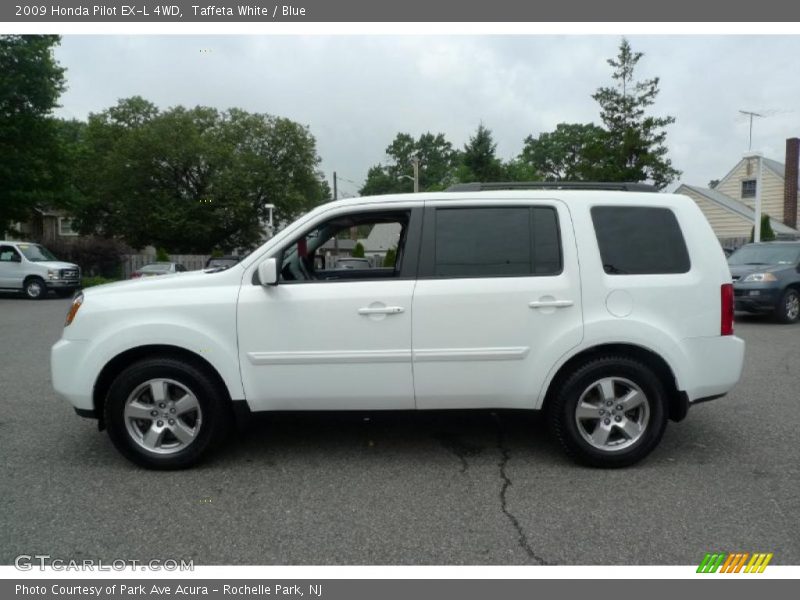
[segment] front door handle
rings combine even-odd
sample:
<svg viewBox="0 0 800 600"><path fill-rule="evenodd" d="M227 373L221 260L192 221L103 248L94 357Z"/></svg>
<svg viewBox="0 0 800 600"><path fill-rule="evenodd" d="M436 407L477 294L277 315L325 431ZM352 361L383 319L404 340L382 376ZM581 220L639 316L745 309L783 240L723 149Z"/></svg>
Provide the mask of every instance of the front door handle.
<svg viewBox="0 0 800 600"><path fill-rule="evenodd" d="M358 314L363 315L388 314L389 315L395 314L399 314L404 312L404 308L400 306L387 306L383 307L363 307L358 309Z"/></svg>
<svg viewBox="0 0 800 600"><path fill-rule="evenodd" d="M563 308L573 306L574 302L571 300L543 300L541 301L533 301L529 303L529 307L534 309L539 308L546 308L550 307L557 308Z"/></svg>

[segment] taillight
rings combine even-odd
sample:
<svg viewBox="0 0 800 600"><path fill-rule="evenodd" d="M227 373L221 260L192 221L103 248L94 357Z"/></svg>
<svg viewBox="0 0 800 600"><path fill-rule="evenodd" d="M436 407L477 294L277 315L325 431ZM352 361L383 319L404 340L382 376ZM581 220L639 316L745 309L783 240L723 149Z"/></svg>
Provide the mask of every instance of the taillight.
<svg viewBox="0 0 800 600"><path fill-rule="evenodd" d="M721 284L721 319L720 336L733 335L734 331L734 292L732 283Z"/></svg>

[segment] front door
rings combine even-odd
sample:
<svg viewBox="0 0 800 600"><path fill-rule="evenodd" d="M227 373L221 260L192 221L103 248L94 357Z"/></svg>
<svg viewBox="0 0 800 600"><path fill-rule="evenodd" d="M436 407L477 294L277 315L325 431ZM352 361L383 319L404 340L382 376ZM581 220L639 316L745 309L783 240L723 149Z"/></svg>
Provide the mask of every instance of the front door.
<svg viewBox="0 0 800 600"><path fill-rule="evenodd" d="M23 280L22 274L23 270L21 261L21 257L14 247L7 245L2 245L0 248L0 288L13 288L18 289L22 288Z"/></svg>
<svg viewBox="0 0 800 600"><path fill-rule="evenodd" d="M276 286L253 284L245 276L238 304L238 330L241 373L247 400L252 410L301 410L410 409L415 407L411 358L411 306L414 287L415 252L407 252L412 228L418 230L421 212L413 220L411 208L339 214L312 227L274 254L281 264L280 280ZM352 255L357 244L366 251L357 250L352 260L345 260L345 256Z"/></svg>

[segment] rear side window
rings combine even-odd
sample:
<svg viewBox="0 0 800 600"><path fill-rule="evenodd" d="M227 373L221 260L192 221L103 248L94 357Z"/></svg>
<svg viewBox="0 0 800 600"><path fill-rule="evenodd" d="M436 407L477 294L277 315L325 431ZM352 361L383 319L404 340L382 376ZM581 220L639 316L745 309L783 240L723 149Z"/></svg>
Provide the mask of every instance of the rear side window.
<svg viewBox="0 0 800 600"><path fill-rule="evenodd" d="M488 207L484 208L440 208L435 211L435 238L433 264L433 275L437 277L464 277L521 276L557 274L561 272L561 254L556 211L550 207Z"/></svg>
<svg viewBox="0 0 800 600"><path fill-rule="evenodd" d="M592 207L591 212L603 266L605 272L612 275L651 274L667 274L684 273L690 270L690 261L684 238L674 213L667 208L613 206L615 207Z"/></svg>

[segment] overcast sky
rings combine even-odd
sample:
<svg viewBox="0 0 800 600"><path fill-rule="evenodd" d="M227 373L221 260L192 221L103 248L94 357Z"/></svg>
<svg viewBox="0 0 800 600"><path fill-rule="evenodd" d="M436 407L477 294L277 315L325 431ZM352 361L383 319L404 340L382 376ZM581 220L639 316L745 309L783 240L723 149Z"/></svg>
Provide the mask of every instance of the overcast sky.
<svg viewBox="0 0 800 600"><path fill-rule="evenodd" d="M118 99L140 94L160 107L205 105L223 109L235 107L287 117L308 126L315 137L326 177L338 171L342 195L355 195L370 166L385 160L385 149L399 130L414 135L442 132L456 146L461 148L481 122L493 131L501 159L517 156L527 135L552 130L558 122L599 122L598 106L590 97L597 87L610 84L611 69L605 61L616 54L620 36L306 36L67 36L55 54L67 71L68 89L61 99L60 116L81 118L115 104ZM767 115L753 124L753 148L783 163L786 137L800 136L800 79L797 66L800 53L800 36L629 36L633 49L645 53L636 73L637 79L661 77L661 92L652 113L674 115L678 121L668 129L669 156L683 173L682 182L701 185L724 175L748 148L748 121L737 110L753 110Z"/></svg>

